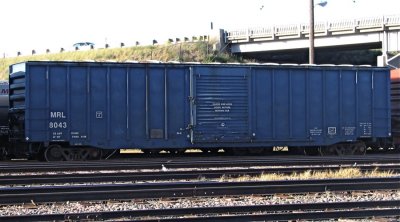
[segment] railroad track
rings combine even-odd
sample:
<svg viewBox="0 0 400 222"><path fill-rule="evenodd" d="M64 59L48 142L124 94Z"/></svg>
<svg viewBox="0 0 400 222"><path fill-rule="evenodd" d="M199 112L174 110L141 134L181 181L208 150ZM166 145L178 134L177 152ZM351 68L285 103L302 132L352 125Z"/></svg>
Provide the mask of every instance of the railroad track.
<svg viewBox="0 0 400 222"><path fill-rule="evenodd" d="M239 167L262 166L289 166L328 165L340 165L344 166L349 165L372 164L381 163L400 163L400 158L396 155L386 155L351 156L347 157L305 157L301 156L295 157L280 156L268 157L239 157L195 158L134 158L126 160L121 160L74 162L52 162L46 163L42 162L22 161L0 162L0 173L33 172L58 171L71 171L94 170L118 170L141 169L161 169L162 164L168 168L194 168L227 167Z"/></svg>
<svg viewBox="0 0 400 222"><path fill-rule="evenodd" d="M5 204L13 204L33 202L85 201L90 200L98 200L121 199L183 197L206 196L241 195L258 194L293 193L337 191L368 190L379 190L383 189L387 190L400 189L400 177L387 177L383 178L338 179L314 180L301 180L242 182L203 182L199 181L195 182L157 183L115 184L76 185L27 187L9 187L0 189L0 203Z"/></svg>
<svg viewBox="0 0 400 222"><path fill-rule="evenodd" d="M364 171L378 169L399 172L400 164L397 156L381 155L365 157L282 157L206 158L171 158L115 160L98 162L54 162L50 163L32 162L1 162L0 167L0 172L28 172L21 175L4 175L0 177L0 185L9 186L0 188L0 202L4 205L11 204L80 201L123 200L154 198L184 198L210 196L241 195L258 195L282 193L298 193L334 191L385 190L400 190L400 177L381 178L311 180L272 181L266 182L206 182L202 179L214 179L222 176L233 177L240 175L258 175L262 173L287 173L300 172L308 170L319 171L336 169L355 166ZM358 202L353 205L347 203L273 205L242 206L234 208L226 207L217 207L131 211L101 212L87 213L17 216L0 217L0 221L32 221L55 220L99 220L125 218L146 221L236 221L259 220L329 219L340 218L362 218L374 216L399 216L399 201L374 201L372 202ZM111 184L71 185L71 183L84 183L115 182L135 181L137 183ZM214 167L243 167L234 169L197 169ZM184 179L191 180L202 178L196 182L175 182ZM158 183L142 183L136 181L153 181L162 180ZM46 174L46 172L61 172L70 171L69 173ZM71 171L90 171L80 175ZM139 172L144 169L152 169L155 171ZM49 184L44 186L32 186L32 184ZM162 165L167 167L167 171L160 170ZM8 185L29 185L18 187L12 187ZM255 166L265 166L261 168L247 168ZM89 172L92 171L107 170L107 172ZM132 170L123 172L112 172L119 170ZM65 184L55 186L50 184ZM192 168L183 170L178 168ZM170 182L161 182L163 179Z"/></svg>
<svg viewBox="0 0 400 222"><path fill-rule="evenodd" d="M17 221L21 222L26 221L68 221L91 220L108 220L124 218L135 219L135 221L230 221L243 221L266 220L283 220L328 219L353 218L399 216L399 209L395 207L400 205L400 200L393 201L345 202L326 203L292 204L270 205L239 206L221 207L209 207L185 208L154 210L115 211L86 213L64 214L53 214L20 216L6 216L0 217L0 220L4 222ZM173 219L167 218L173 216Z"/></svg>
<svg viewBox="0 0 400 222"><path fill-rule="evenodd" d="M3 176L0 177L0 185L18 185L41 184L83 183L118 182L151 181L157 181L167 180L171 181L182 180L209 179L217 179L223 177L236 177L246 175L252 176L259 175L263 173L275 173L288 174L305 172L309 170L314 171L319 171L338 170L345 167L339 166L308 166L306 167L283 167L247 169L233 169L203 170L168 171L138 172L91 172L83 174L49 174L39 175L35 174ZM381 171L391 171L396 173L400 173L400 164L391 164L389 165L380 165L374 166L366 165L356 167L363 171L371 171L377 169Z"/></svg>

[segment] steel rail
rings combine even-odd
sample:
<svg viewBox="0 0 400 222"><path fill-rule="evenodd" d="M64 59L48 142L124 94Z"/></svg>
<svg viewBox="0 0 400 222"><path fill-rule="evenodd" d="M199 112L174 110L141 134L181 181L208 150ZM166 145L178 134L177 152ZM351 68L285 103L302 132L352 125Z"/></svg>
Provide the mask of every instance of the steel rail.
<svg viewBox="0 0 400 222"><path fill-rule="evenodd" d="M216 216L201 218L200 217L165 219L143 220L139 220L137 221L156 222L169 222L181 221L188 222L211 221L219 221L223 222L230 221L271 221L290 220L297 220L301 219L310 220L332 219L349 218L359 218L380 217L399 216L399 209L374 209L372 210L359 210L349 211L345 210L341 211L329 212L324 211L322 212L316 212L294 213L272 214L263 214L259 215L255 214L251 215L220 216Z"/></svg>
<svg viewBox="0 0 400 222"><path fill-rule="evenodd" d="M158 221L167 221L171 219L162 219L162 217L169 216L175 216L173 220L186 221L229 221L241 219L245 221L257 219L266 220L314 219L331 219L351 217L358 218L376 216L399 216L399 209L381 209L377 210L376 208L395 208L400 206L400 200L390 200L388 201L336 202L330 203L313 203L291 204L231 206L187 208L165 209L141 210L115 211L80 213L58 214L32 215L4 216L0 217L0 221L6 222L17 221L52 221L56 220L64 221L95 220L107 220L123 218L127 218L140 220L144 217L156 217ZM244 213L253 213L250 215L243 215ZM195 218L194 215L202 215ZM292 212L294 211L305 211L303 212ZM314 212L305 212L311 210ZM204 216L208 214L212 215Z"/></svg>
<svg viewBox="0 0 400 222"><path fill-rule="evenodd" d="M161 165L164 165L168 168L186 168L225 167L268 166L286 166L327 165L346 165L384 163L400 163L400 158L396 156L384 155L376 155L369 157L364 156L350 157L318 157L306 158L302 157L296 158L281 157L245 158L232 157L216 158L170 158L158 160L153 158L130 159L125 161L117 161L113 160L109 161L63 162L51 162L47 163L39 162L0 162L0 173L32 172L57 171L71 171L94 170L114 170L137 169L161 169Z"/></svg>
<svg viewBox="0 0 400 222"><path fill-rule="evenodd" d="M384 178L337 179L317 180L301 180L242 182L194 182L162 183L113 184L80 185L70 186L50 186L28 187L8 187L0 189L0 203L5 204L37 202L73 201L96 200L121 199L152 198L207 196L236 195L263 194L288 193L320 192L333 191L400 189L400 177L386 177Z"/></svg>
<svg viewBox="0 0 400 222"><path fill-rule="evenodd" d="M139 181L172 180L170 181L188 179L186 180L201 179L210 179L221 178L222 176L229 177L236 177L246 175L252 176L264 173L276 173L287 174L304 172L309 170L314 171L323 171L344 169L348 167L330 166L310 166L306 167L280 167L257 169L233 169L211 170L197 170L175 171L135 172L116 172L100 173L96 172L84 174L57 174L35 175L22 175L0 176L0 185L42 184L81 183L116 182ZM362 171L371 171L376 169L380 171L385 171L400 172L400 164L395 165L365 166L357 166Z"/></svg>

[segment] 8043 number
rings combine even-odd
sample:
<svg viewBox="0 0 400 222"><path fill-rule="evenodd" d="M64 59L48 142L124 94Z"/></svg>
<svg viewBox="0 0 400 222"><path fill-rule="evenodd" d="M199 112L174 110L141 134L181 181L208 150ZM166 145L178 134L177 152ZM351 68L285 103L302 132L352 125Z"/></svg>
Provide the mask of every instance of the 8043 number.
<svg viewBox="0 0 400 222"><path fill-rule="evenodd" d="M67 123L65 122L49 122L49 128L53 129L62 128L67 128Z"/></svg>

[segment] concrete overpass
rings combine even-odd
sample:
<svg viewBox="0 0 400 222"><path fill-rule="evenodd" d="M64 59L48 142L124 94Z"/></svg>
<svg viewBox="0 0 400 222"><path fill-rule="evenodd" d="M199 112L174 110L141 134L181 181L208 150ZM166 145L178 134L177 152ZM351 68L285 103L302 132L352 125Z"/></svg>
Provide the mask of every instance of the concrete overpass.
<svg viewBox="0 0 400 222"><path fill-rule="evenodd" d="M394 15L390 16L386 16L323 22L315 22L315 45L316 49L330 47L345 47L349 48L353 47L362 48L382 48L383 55L381 63L385 64L387 52L393 52L400 51L400 15ZM232 53L254 53L293 50L305 49L309 47L309 24L296 24L292 25L284 25L225 31L225 43L230 44Z"/></svg>

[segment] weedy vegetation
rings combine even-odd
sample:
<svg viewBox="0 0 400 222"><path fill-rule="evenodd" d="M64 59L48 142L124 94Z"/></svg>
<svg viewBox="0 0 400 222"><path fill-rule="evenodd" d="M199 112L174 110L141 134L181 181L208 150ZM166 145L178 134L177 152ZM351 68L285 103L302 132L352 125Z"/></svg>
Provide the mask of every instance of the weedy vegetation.
<svg viewBox="0 0 400 222"><path fill-rule="evenodd" d="M10 65L26 61L86 61L90 60L97 61L107 61L112 60L117 62L134 61L139 61L156 60L166 62L166 61L197 62L207 63L214 62L220 62L224 63L229 62L246 62L239 58L226 53L220 53L212 50L212 45L215 43L211 41L209 42L200 41L198 42L182 42L182 43L145 46L137 46L121 48L95 49L84 51L77 51L25 56L21 56L9 58L0 58L0 80L8 80L8 70Z"/></svg>
<svg viewBox="0 0 400 222"><path fill-rule="evenodd" d="M371 171L362 171L358 168L342 168L338 170L318 171L313 171L309 170L301 173L294 172L291 174L267 173L262 174L257 176L252 176L246 175L235 178L232 178L224 176L220 178L220 182L230 182L253 181L263 181L286 180L299 180L322 179L334 179L357 178L382 177L391 177L396 175L391 171L381 171L377 168Z"/></svg>

